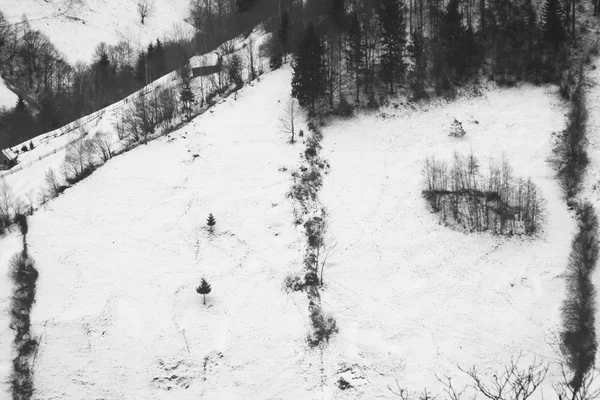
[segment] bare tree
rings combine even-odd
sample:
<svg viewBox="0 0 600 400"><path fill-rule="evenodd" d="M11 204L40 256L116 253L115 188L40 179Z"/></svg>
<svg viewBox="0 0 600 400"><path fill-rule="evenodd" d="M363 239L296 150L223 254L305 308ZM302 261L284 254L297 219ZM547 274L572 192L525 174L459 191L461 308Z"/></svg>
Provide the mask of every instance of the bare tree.
<svg viewBox="0 0 600 400"><path fill-rule="evenodd" d="M561 365L562 381L555 385L554 388L559 400L592 400L600 398L600 386L596 380L598 374L598 370L594 366L584 373L578 388L573 385L572 379L570 379L564 365Z"/></svg>
<svg viewBox="0 0 600 400"><path fill-rule="evenodd" d="M112 158L113 154L111 147L111 142L106 132L100 131L90 140L90 148L93 154L105 162Z"/></svg>
<svg viewBox="0 0 600 400"><path fill-rule="evenodd" d="M45 176L45 182L51 198L52 198L56 197L59 193L61 189L58 179L53 169L49 168L46 173Z"/></svg>
<svg viewBox="0 0 600 400"><path fill-rule="evenodd" d="M257 77L255 62L255 52L256 48L255 41L251 33L248 37L248 42L246 46L246 55L248 62L248 80L251 81L255 80Z"/></svg>
<svg viewBox="0 0 600 400"><path fill-rule="evenodd" d="M0 187L0 228L6 227L10 224L11 216L14 210L14 196L11 188L5 180L1 178Z"/></svg>
<svg viewBox="0 0 600 400"><path fill-rule="evenodd" d="M544 380L548 370L548 366L534 360L526 369L519 369L519 363L522 357L522 353L516 359L512 357L509 364L505 366L502 374L495 374L491 382L486 384L474 366L469 370L459 369L470 377L473 383L473 388L485 397L491 400L525 400L532 396L536 390Z"/></svg>
<svg viewBox="0 0 600 400"><path fill-rule="evenodd" d="M141 18L141 23L144 24L145 18L150 16L153 13L154 9L154 5L153 0L138 0L138 11L139 15Z"/></svg>
<svg viewBox="0 0 600 400"><path fill-rule="evenodd" d="M280 129L286 134L290 135L290 143L294 144L295 140L295 132L297 117L300 110L299 106L296 99L291 96L286 103L284 110L284 115L279 119L280 125Z"/></svg>
<svg viewBox="0 0 600 400"><path fill-rule="evenodd" d="M66 181L72 183L73 180L78 180L88 173L93 167L93 151L92 153L90 142L82 138L70 144L67 149L67 153L63 164L62 169Z"/></svg>

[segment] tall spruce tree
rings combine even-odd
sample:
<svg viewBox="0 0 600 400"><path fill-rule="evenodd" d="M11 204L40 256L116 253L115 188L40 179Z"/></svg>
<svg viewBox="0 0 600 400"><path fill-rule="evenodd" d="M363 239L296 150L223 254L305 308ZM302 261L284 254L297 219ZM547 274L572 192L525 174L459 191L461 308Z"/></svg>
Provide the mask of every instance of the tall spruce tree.
<svg viewBox="0 0 600 400"><path fill-rule="evenodd" d="M381 0L378 11L379 20L381 25L381 42L383 51L380 57L381 61L384 79L389 84L390 94L394 94L394 85L404 71L403 52L406 45L406 30L403 12L403 6L400 0Z"/></svg>
<svg viewBox="0 0 600 400"><path fill-rule="evenodd" d="M197 293L203 295L203 304L206 305L205 296L210 293L212 289L210 284L203 278L201 280L201 284L196 289Z"/></svg>
<svg viewBox="0 0 600 400"><path fill-rule="evenodd" d="M563 25L561 4L559 0L546 0L542 10L542 20L543 36L545 40L555 51L559 50L561 44L565 41L566 37L565 27Z"/></svg>
<svg viewBox="0 0 600 400"><path fill-rule="evenodd" d="M346 37L346 55L345 53L346 60L346 64L349 74L354 77L356 92L356 103L359 104L360 98L360 73L364 64L365 50L362 39L362 33L360 21L356 11L350 15L349 27Z"/></svg>
<svg viewBox="0 0 600 400"><path fill-rule="evenodd" d="M324 93L326 81L326 74L324 60L324 49L320 39L317 35L313 24L311 22L308 26L300 43L292 64L294 70L292 82L292 96L297 99L302 107L310 106L314 114L316 100Z"/></svg>

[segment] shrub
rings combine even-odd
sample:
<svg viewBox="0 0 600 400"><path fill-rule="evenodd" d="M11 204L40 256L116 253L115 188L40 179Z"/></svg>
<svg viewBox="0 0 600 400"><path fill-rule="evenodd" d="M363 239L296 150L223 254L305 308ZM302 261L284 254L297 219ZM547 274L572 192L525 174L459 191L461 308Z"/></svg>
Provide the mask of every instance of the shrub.
<svg viewBox="0 0 600 400"><path fill-rule="evenodd" d="M325 316L320 306L316 305L312 305L310 312L310 317L313 330L311 334L308 336L307 340L310 346L314 348L324 343L328 343L333 335L338 332L337 324L334 318L330 316Z"/></svg>
<svg viewBox="0 0 600 400"><path fill-rule="evenodd" d="M352 116L354 111L354 107L348 102L344 96L342 96L336 108L335 113L338 115L342 117L348 117Z"/></svg>
<svg viewBox="0 0 600 400"><path fill-rule="evenodd" d="M95 168L94 163L94 154L92 145L87 139L80 139L68 146L64 162L62 168L65 179L68 183L73 184L83 179L91 174Z"/></svg>
<svg viewBox="0 0 600 400"><path fill-rule="evenodd" d="M302 291L304 288L304 283L301 277L293 275L289 275L285 278L284 282L285 288L289 291Z"/></svg>
<svg viewBox="0 0 600 400"><path fill-rule="evenodd" d="M461 122L456 119L455 118L451 126L449 136L461 138L466 134Z"/></svg>

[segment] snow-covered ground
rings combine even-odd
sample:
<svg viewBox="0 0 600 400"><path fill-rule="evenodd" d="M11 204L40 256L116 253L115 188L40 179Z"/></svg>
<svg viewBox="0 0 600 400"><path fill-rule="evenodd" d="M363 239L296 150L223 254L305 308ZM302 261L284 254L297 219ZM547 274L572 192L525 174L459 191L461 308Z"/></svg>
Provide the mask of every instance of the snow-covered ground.
<svg viewBox="0 0 600 400"><path fill-rule="evenodd" d="M45 184L44 179L47 171L53 169L60 176L61 166L65 157L67 145L82 136L90 138L100 131L107 133L112 141L112 149L117 151L123 148L123 143L118 137L114 126L116 122L131 105L133 100L138 97L141 92L148 93L153 90L158 90L178 85L179 80L175 71L158 79L125 99L58 129L40 135L13 147L17 150L31 142L35 145L34 149L18 155L19 164L11 170L4 172L0 171L0 175L9 185L14 195L27 203L31 203L35 208L39 203L40 194ZM253 49L255 58L256 68L267 68L268 60L260 57L260 45L266 38L264 31L258 28L248 38L236 37L234 48L247 64L248 44L251 39L255 44ZM216 79L215 74L207 76L199 77L193 80L192 85L197 101L200 101L202 94L206 95ZM205 64L209 61L210 55L194 57L189 61L195 65ZM244 79L247 79L247 71L244 71Z"/></svg>
<svg viewBox="0 0 600 400"><path fill-rule="evenodd" d="M484 373L498 371L522 351L525 362L535 357L546 363L557 359L556 335L560 328L560 309L565 285L561 275L565 270L574 224L547 159L551 153L553 132L563 129L565 108L554 89L526 86L517 89L496 89L476 98L462 99L448 104L441 102L415 110L405 107L385 109L380 113L340 122L325 128L322 155L330 161L331 171L324 181L321 200L329 212L330 226L327 240L336 246L330 257L331 265L325 272L326 289L322 291L323 307L337 318L341 331L325 352L324 358L332 385L339 376L354 378L357 389L337 398L385 398L390 396L387 385L395 386L394 379L410 391L426 389L442 392L434 374L451 376L456 386L466 381L456 365L467 369L474 365ZM464 234L439 224L438 217L429 211L421 194L423 187L422 169L427 155L449 160L455 150L465 154L472 150L486 170L490 159L500 160L504 152L516 176L529 177L540 187L547 204L547 221L543 234L536 238L498 237L487 234ZM467 134L463 139L448 137L449 127L455 117L462 122ZM545 393L552 393L549 378Z"/></svg>
<svg viewBox="0 0 600 400"><path fill-rule="evenodd" d="M142 26L137 7L138 0L54 0L50 1L32 0L0 0L0 9L11 23L21 22L23 15L27 17L32 28L40 30L48 36L60 52L64 54L69 62L83 61L90 62L98 43L115 44L122 40L130 41L135 48L148 46L147 44L172 33L176 29L187 35L192 32L192 27L183 21L189 14L189 0L170 0L152 1L155 9Z"/></svg>
<svg viewBox="0 0 600 400"><path fill-rule="evenodd" d="M32 317L33 331L40 336L40 348L35 363L37 398L73 399L92 398L154 399L209 398L238 399L257 398L309 398L319 371L317 355L306 350L307 314L304 295L287 295L282 284L286 275L299 269L303 239L292 223L292 205L285 197L290 185L289 173L279 169L295 165L301 146L290 146L274 117L288 96L291 71L287 68L265 76L262 82L241 90L236 101L233 97L178 131L118 157L30 217L29 248L40 272L35 308ZM195 289L204 275L214 287L205 307ZM207 214L214 213L217 223L214 237L204 229ZM10 333L3 329L2 345L10 340ZM14 235L0 242L3 252ZM2 365L7 367L7 353L1 352ZM5 271L5 255L0 260ZM1 291L3 300L9 292Z"/></svg>
<svg viewBox="0 0 600 400"><path fill-rule="evenodd" d="M0 108L4 107L8 109L12 108L17 104L18 96L7 87L5 82L0 76Z"/></svg>
<svg viewBox="0 0 600 400"><path fill-rule="evenodd" d="M456 365L493 372L522 350L524 357L550 361L556 358L556 334L560 327L559 309L564 296L564 270L574 226L547 158L551 154L552 133L564 129L566 109L553 88L526 86L513 89L489 89L482 96L416 107L402 105L327 126L321 154L332 165L320 196L331 217L327 242L334 245L322 293L323 309L337 319L340 330L323 353L308 349L304 340L308 329L307 300L303 293L286 294L282 287L285 276L301 271L304 239L292 224L292 205L286 195L291 185L290 170L298 163L301 144L289 145L277 122L290 91L290 67L269 74L178 131L111 160L92 175L37 211L30 219L30 250L40 272L32 329L41 340L35 373L38 398L183 398L264 399L391 398L387 384L439 391L434 374L461 377ZM454 150L475 152L484 169L492 155L496 160L504 153L517 176L532 177L548 203L545 230L536 238L500 238L485 234L464 234L440 225L421 197L421 172L426 154L448 159ZM6 178L20 195L40 184L48 158ZM5 311L0 322L0 382L9 369L11 333ZM0 239L0 268L6 270L7 261L18 248L18 234ZM203 275L214 285L205 307L194 289ZM454 118L461 120L468 134L461 140L446 136ZM214 213L218 223L214 238L203 229L207 213ZM6 309L9 283L0 273L0 307ZM335 384L341 376L355 386L343 392ZM29 177L38 183L18 185ZM97 124L109 128L111 120Z"/></svg>

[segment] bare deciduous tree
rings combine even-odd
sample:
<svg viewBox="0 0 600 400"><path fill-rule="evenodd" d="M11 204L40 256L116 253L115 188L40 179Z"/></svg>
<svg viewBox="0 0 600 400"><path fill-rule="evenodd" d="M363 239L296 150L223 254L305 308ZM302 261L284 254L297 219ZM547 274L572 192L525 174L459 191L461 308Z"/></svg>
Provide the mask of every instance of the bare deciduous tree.
<svg viewBox="0 0 600 400"><path fill-rule="evenodd" d="M48 192L51 198L52 198L56 197L59 193L61 189L59 184L58 179L53 169L49 168L46 173L45 176L45 183L47 187Z"/></svg>
<svg viewBox="0 0 600 400"><path fill-rule="evenodd" d="M579 388L575 388L572 383L572 379L570 379L564 365L561 365L562 381L554 386L554 388L559 400L592 400L600 398L600 386L596 379L598 375L598 370L594 367L590 368L583 376Z"/></svg>
<svg viewBox="0 0 600 400"><path fill-rule="evenodd" d="M145 20L145 18L149 17L153 12L154 10L154 5L153 0L138 0L138 2L137 6L139 15L141 19L141 23L144 24Z"/></svg>
<svg viewBox="0 0 600 400"><path fill-rule="evenodd" d="M491 400L525 400L530 398L544 380L548 370L548 366L534 360L529 366L524 369L520 369L519 364L523 354L519 354L517 358L512 358L509 364L504 367L504 371L500 374L495 374L489 384L485 382L474 366L469 370L459 369L470 377L473 383L473 387L478 393Z"/></svg>
<svg viewBox="0 0 600 400"><path fill-rule="evenodd" d="M103 162L107 162L113 155L111 148L111 142L106 132L100 131L90 140L90 148L94 155L100 158Z"/></svg>
<svg viewBox="0 0 600 400"><path fill-rule="evenodd" d="M300 109L296 99L292 97L286 102L284 110L284 114L280 120L280 129L286 134L290 135L290 143L294 144L295 140L295 130L297 118Z"/></svg>

